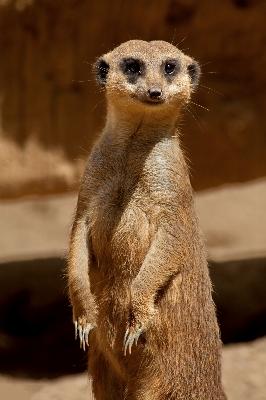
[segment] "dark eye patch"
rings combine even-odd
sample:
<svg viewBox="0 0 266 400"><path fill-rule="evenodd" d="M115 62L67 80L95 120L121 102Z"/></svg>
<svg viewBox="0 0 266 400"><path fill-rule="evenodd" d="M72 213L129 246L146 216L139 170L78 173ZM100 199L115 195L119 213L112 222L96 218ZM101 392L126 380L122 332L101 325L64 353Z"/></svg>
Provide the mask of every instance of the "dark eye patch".
<svg viewBox="0 0 266 400"><path fill-rule="evenodd" d="M138 79L140 75L142 75L144 68L143 62L140 61L140 60L132 58L126 58L122 60L121 64L121 68L122 70L126 75L130 83L135 83Z"/></svg>
<svg viewBox="0 0 266 400"><path fill-rule="evenodd" d="M123 59L121 66L122 70L127 74L132 76L136 75L140 75L142 72L142 63L138 60L133 58L129 58L127 59Z"/></svg>
<svg viewBox="0 0 266 400"><path fill-rule="evenodd" d="M126 72L128 73L135 74L139 74L141 73L141 69L140 65L138 61L130 61L126 63Z"/></svg>
<svg viewBox="0 0 266 400"><path fill-rule="evenodd" d="M163 65L163 70L164 74L167 78L171 78L175 76L179 71L180 70L180 66L177 60L167 60Z"/></svg>

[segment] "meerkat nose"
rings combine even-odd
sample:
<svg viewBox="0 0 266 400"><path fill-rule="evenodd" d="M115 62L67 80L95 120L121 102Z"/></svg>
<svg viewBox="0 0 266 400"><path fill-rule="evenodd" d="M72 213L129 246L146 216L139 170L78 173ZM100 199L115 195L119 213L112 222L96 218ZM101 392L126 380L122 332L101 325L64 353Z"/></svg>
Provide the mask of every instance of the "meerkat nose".
<svg viewBox="0 0 266 400"><path fill-rule="evenodd" d="M151 99L158 99L160 98L162 94L162 90L159 88L152 88L148 90L149 95Z"/></svg>

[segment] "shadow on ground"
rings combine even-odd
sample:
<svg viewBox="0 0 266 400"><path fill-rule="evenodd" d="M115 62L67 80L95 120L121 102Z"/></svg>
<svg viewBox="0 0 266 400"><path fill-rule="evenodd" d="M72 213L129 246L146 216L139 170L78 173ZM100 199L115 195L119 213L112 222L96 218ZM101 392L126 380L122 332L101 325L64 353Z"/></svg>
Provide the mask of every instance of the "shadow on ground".
<svg viewBox="0 0 266 400"><path fill-rule="evenodd" d="M86 368L86 353L79 349L78 342L74 342L74 331L71 319L71 310L68 303L65 276L64 278L65 261L59 258L33 260L0 264L0 373L9 374L15 376L37 378L53 378L63 375L81 372ZM266 273L266 258L218 263L211 263L210 269L214 287L214 299L217 306L218 316L224 343L244 341L249 341L266 334L266 293L265 289Z"/></svg>

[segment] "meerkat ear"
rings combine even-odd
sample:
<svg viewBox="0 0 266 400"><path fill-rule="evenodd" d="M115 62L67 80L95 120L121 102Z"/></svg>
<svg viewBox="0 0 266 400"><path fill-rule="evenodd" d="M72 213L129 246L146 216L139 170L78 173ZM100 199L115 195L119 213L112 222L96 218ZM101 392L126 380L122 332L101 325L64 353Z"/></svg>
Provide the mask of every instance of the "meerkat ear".
<svg viewBox="0 0 266 400"><path fill-rule="evenodd" d="M98 84L102 87L106 86L105 85L109 69L109 65L101 58L99 59L98 59L94 65L94 70Z"/></svg>
<svg viewBox="0 0 266 400"><path fill-rule="evenodd" d="M195 61L194 62L194 59L192 63L188 65L187 70L191 80L191 85L193 88L198 84L200 73L200 68L199 64Z"/></svg>

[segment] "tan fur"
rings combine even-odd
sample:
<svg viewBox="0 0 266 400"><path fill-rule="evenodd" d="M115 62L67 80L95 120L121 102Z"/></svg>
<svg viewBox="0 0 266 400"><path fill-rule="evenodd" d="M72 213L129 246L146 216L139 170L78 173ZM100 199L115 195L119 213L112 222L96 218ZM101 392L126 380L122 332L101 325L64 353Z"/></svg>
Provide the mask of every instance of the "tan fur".
<svg viewBox="0 0 266 400"><path fill-rule="evenodd" d="M105 88L108 106L106 125L100 138L93 149L86 168L79 194L76 214L71 236L68 277L73 314L83 347L89 334L89 371L93 379L93 389L96 400L159 400L174 399L185 400L226 399L221 383L221 371L220 358L221 346L216 316L211 294L212 289L188 171L180 146L177 127L180 111L189 101L193 88L193 76L188 73L190 64L198 72L196 63L171 44L161 41L146 42L137 40L126 42L102 57L96 65L99 82ZM142 66L139 75L125 70L124 59L134 59ZM165 72L165 64L170 60L177 60L176 74L172 77ZM155 88L163 90L158 100L152 100L148 92Z"/></svg>

